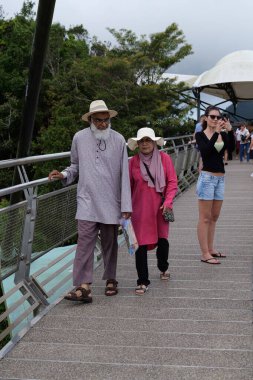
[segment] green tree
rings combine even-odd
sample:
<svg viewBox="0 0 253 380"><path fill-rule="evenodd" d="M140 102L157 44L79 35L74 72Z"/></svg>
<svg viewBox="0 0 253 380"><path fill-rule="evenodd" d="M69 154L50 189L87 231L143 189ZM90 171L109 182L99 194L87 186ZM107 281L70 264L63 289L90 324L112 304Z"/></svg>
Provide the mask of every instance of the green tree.
<svg viewBox="0 0 253 380"><path fill-rule="evenodd" d="M95 40L95 47L99 46L99 51L104 53L97 55L93 54L83 71L85 82L92 83L93 98L99 98L108 99L111 105L119 111L119 117L113 121L117 129L123 133L126 138L142 126L151 125L161 133L168 133L171 125L182 128L189 110L189 106L182 106L182 100L180 93L184 88L182 84L178 85L171 80L164 80L162 76L170 66L178 62L191 53L191 46L186 43L182 32L174 23L162 32L153 34L149 37L143 36L139 38L130 30L123 29L119 31L109 29L116 41L116 45L112 46ZM81 84L82 89L86 87Z"/></svg>
<svg viewBox="0 0 253 380"><path fill-rule="evenodd" d="M109 29L116 42L101 42L95 36L91 38L85 28L80 24L67 29L58 23L52 25L47 57L41 89L34 131L32 154L38 154L58 151L69 150L73 134L84 126L81 116L88 108L91 101L95 99L104 99L109 106L119 111L119 116L113 120L113 126L127 138L143 126L150 125L156 129L158 134L171 135L183 130L189 123L187 118L189 107L183 104L180 92L184 87L162 77L170 66L180 61L192 52L190 45L186 43L183 33L174 22L161 32L139 37L132 31L124 29ZM0 138L3 143L1 158L10 158L15 156L20 124L33 36L35 26L33 2L27 0L18 14L13 19L5 20L3 9L0 13L0 117Z"/></svg>
<svg viewBox="0 0 253 380"><path fill-rule="evenodd" d="M28 70L32 40L35 26L33 19L34 14L32 10L33 4L31 1L25 1L21 10L13 19L5 20L3 11L0 17L0 121L0 136L1 144L0 159L13 158L16 154L17 143L22 109Z"/></svg>

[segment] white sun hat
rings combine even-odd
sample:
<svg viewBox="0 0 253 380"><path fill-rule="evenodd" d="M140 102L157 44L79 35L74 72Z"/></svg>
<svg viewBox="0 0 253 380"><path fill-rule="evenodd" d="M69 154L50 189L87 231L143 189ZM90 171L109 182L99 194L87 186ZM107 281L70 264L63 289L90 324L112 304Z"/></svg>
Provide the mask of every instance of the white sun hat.
<svg viewBox="0 0 253 380"><path fill-rule="evenodd" d="M108 109L104 101L102 100L96 100L92 102L91 102L89 110L89 112L84 114L82 117L82 120L87 121L89 121L88 117L95 113L102 112L108 112L110 116L110 118L115 117L118 113L117 111Z"/></svg>
<svg viewBox="0 0 253 380"><path fill-rule="evenodd" d="M127 143L130 150L134 150L136 149L138 145L137 142L143 138L146 137L148 137L153 141L157 143L157 145L162 146L164 145L164 139L161 137L156 137L155 134L154 130L151 128L145 127L140 129L139 129L137 133L137 137L129 138Z"/></svg>

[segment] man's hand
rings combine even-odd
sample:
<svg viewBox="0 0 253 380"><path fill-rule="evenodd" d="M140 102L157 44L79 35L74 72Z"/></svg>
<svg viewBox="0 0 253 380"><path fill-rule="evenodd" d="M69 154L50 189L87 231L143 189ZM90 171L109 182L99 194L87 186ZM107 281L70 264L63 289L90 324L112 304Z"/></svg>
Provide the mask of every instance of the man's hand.
<svg viewBox="0 0 253 380"><path fill-rule="evenodd" d="M50 180L55 179L64 179L64 177L62 173L56 170L54 170L50 172L48 176L49 181Z"/></svg>
<svg viewBox="0 0 253 380"><path fill-rule="evenodd" d="M129 219L130 218L132 213L130 212L122 212L121 214L122 218L127 219Z"/></svg>

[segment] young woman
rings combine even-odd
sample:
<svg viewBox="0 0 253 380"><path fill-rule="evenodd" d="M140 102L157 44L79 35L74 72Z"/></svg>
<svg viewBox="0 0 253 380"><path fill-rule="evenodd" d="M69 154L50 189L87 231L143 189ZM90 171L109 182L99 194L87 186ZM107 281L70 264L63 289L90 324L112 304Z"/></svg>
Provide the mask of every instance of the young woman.
<svg viewBox="0 0 253 380"><path fill-rule="evenodd" d="M169 155L158 150L157 145L162 146L164 141L162 137L156 137L152 128L141 128L137 133L137 137L128 139L128 146L132 151L139 147L139 153L130 159L129 166L132 197L132 208L133 206L132 221L139 246L135 255L138 278L135 293L142 296L147 290L150 283L148 269L147 251L156 248L157 264L160 273L160 280L169 280L168 264L169 244L168 240L169 228L169 222L165 220L163 214L171 210L173 206L173 200L177 191L177 177L172 160ZM162 201L162 194L164 199Z"/></svg>
<svg viewBox="0 0 253 380"><path fill-rule="evenodd" d="M200 151L203 162L203 166L198 179L196 192L198 196L199 218L197 229L198 238L202 256L201 261L210 264L221 264L217 258L222 258L226 257L225 255L214 248L214 239L216 223L219 217L224 196L225 174L223 158L224 153L228 146L226 132L221 132L222 128L229 132L232 128L228 120L224 121L218 108L214 106L211 106L206 109L203 124L203 131L196 133L196 142Z"/></svg>

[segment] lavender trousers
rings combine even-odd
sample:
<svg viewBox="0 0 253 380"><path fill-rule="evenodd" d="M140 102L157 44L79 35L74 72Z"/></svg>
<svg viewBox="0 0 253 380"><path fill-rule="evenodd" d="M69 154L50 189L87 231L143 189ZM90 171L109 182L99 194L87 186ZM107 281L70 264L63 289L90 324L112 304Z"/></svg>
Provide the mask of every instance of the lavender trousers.
<svg viewBox="0 0 253 380"><path fill-rule="evenodd" d="M78 220L78 238L76 254L75 256L73 270L73 286L79 286L84 283L91 284L93 280L94 251L99 230L100 230L102 253L104 264L104 273L102 278L103 280L112 279L116 279L117 254L118 250L118 245L117 241L118 233L118 225L110 224L105 224L82 220Z"/></svg>

